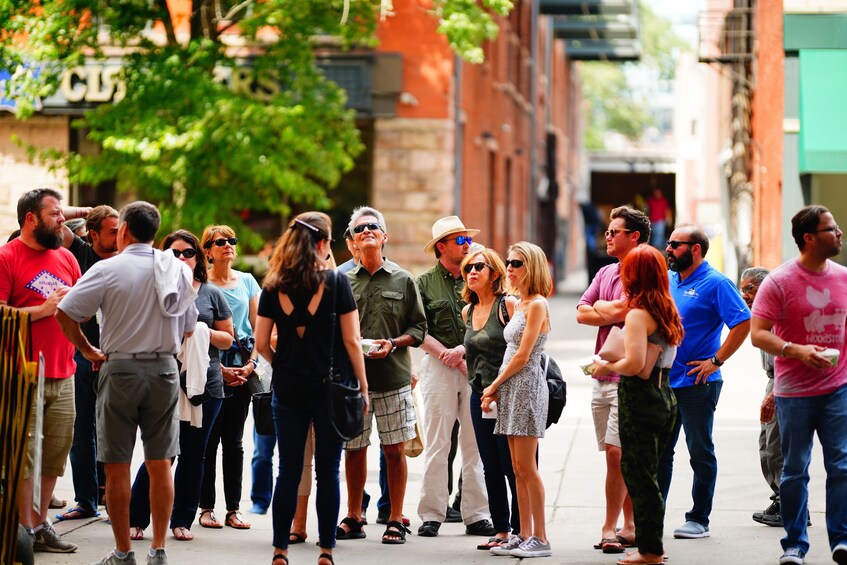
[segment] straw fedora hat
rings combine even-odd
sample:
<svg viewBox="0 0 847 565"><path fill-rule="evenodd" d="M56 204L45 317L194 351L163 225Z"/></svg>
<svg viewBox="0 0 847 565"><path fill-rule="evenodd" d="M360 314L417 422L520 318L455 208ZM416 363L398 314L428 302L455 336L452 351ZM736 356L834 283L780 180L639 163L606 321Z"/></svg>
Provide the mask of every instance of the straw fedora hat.
<svg viewBox="0 0 847 565"><path fill-rule="evenodd" d="M481 232L477 229L470 229L466 228L458 216L448 216L438 220L433 224L432 231L433 238L426 245L424 249L427 253L431 252L438 241L452 234L465 232L468 236L473 237Z"/></svg>

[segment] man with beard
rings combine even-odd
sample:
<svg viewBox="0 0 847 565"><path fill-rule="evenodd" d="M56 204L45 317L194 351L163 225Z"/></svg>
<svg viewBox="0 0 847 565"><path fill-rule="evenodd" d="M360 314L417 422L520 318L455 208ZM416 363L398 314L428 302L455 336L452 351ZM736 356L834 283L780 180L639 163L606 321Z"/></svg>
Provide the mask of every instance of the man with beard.
<svg viewBox="0 0 847 565"><path fill-rule="evenodd" d="M105 475L102 465L98 465L96 459L96 443L95 412L96 394L94 386L98 372L92 370L91 363L77 350L74 355L76 366L74 383L76 416L74 423L74 433L70 456L76 505L63 513L56 515L58 520L80 519L98 515L99 491L105 490ZM66 225L63 229L63 245L75 256L83 275L96 263L117 254L118 212L110 206L103 205L92 208L84 221L90 243L75 235ZM96 316L81 324L84 335L94 347L100 347L100 331Z"/></svg>
<svg viewBox="0 0 847 565"><path fill-rule="evenodd" d="M709 248L709 240L703 231L694 225L675 229L666 247L671 292L683 323L685 334L670 373L670 383L678 401L678 412L675 427L659 461L659 484L666 502L672 475L674 450L681 428L684 428L691 466L694 473L692 490L693 506L685 515L685 523L674 531L674 538L690 539L710 537L709 522L717 476L717 463L712 436L714 414L723 384L720 367L740 346L750 331L750 312L732 281L704 261ZM730 330L724 342L720 343L721 331L725 324Z"/></svg>
<svg viewBox="0 0 847 565"><path fill-rule="evenodd" d="M61 204L61 194L54 190L45 188L28 191L18 201L17 212L21 236L0 248L0 303L29 312L32 325L32 360L37 362L39 353L43 353L45 362L44 414L42 448L42 472L40 484L40 513L33 511L33 467L36 441L29 441L26 470L18 501L20 521L34 537L34 550L61 553L76 552L77 545L62 540L45 518L57 478L63 475L68 454L71 446L74 416L74 350L53 316L60 301L81 276L80 269L72 254L62 247L64 214ZM35 434L35 416L29 422L30 438ZM74 214L85 213L86 209L75 209ZM33 416L37 399L33 397Z"/></svg>
<svg viewBox="0 0 847 565"><path fill-rule="evenodd" d="M423 428L427 442L418 513L423 522L417 534L424 537L435 537L446 517L449 504L448 488L452 432L457 421L459 425L457 441L462 451L461 512L469 535L493 536L496 532L491 524L482 466L470 413L471 388L468 381L464 347L465 325L462 318L464 280L460 268L479 229L466 229L458 216L449 216L436 221L432 227L432 238L424 248L425 253L434 252L437 261L434 267L419 276L416 280L427 318L427 334L420 348L427 353L421 364L419 384L424 407Z"/></svg>
<svg viewBox="0 0 847 565"><path fill-rule="evenodd" d="M781 438L783 462L780 490L780 508L786 535L780 540L784 553L779 560L780 564L802 564L810 546L807 530L808 474L815 432L821 444L826 472L826 522L832 560L840 565L847 565L847 444L844 440L847 430L847 364L845 344L845 322L847 318L847 269L829 259L841 253L843 233L826 207L814 205L802 208L792 219L792 235L800 251L799 257L785 263L769 275L761 285L753 307L752 344L775 357L774 393Z"/></svg>

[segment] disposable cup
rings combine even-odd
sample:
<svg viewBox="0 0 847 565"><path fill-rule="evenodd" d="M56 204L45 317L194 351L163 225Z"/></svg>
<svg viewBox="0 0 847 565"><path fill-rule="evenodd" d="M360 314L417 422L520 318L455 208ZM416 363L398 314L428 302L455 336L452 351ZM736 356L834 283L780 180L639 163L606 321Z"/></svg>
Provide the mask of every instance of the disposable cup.
<svg viewBox="0 0 847 565"><path fill-rule="evenodd" d="M838 349L832 348L828 348L821 352L821 355L828 358L830 361L831 366L835 367L838 364L840 352Z"/></svg>
<svg viewBox="0 0 847 565"><path fill-rule="evenodd" d="M361 346L364 354L367 355L379 349L379 345L375 343L375 340L366 338L361 340Z"/></svg>
<svg viewBox="0 0 847 565"><path fill-rule="evenodd" d="M588 376L592 376L593 371L595 367L596 361L596 356L592 356L579 360L577 363L584 375Z"/></svg>

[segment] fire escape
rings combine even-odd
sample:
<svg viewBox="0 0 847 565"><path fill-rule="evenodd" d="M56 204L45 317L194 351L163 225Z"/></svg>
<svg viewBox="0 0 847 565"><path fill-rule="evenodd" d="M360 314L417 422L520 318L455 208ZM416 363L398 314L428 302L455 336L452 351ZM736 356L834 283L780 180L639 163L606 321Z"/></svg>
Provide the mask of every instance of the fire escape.
<svg viewBox="0 0 847 565"><path fill-rule="evenodd" d="M755 36L754 14L756 0L734 0L733 6L729 11L706 10L699 14L699 60L703 63L720 65L731 78L731 119L730 123L731 155L725 167L729 190L730 220L729 224L730 240L735 246L739 271L752 266L753 256L752 236L753 228L753 202L754 188L751 180L754 160L751 127L751 98L755 83L755 61L753 55Z"/></svg>

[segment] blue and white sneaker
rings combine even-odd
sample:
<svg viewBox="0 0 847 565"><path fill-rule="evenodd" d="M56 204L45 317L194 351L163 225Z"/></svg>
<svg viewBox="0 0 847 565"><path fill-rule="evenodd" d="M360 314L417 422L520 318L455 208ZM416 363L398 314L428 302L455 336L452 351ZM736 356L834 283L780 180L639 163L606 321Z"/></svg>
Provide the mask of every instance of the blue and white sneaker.
<svg viewBox="0 0 847 565"><path fill-rule="evenodd" d="M780 565L792 564L797 565L803 565L804 561L805 554L800 548L792 547L785 550L784 554L780 557L779 562Z"/></svg>
<svg viewBox="0 0 847 565"><path fill-rule="evenodd" d="M549 542L543 542L537 537L531 536L516 549L512 550L510 555L514 557L525 558L544 557L548 557L552 555L551 547Z"/></svg>
<svg viewBox="0 0 847 565"><path fill-rule="evenodd" d="M694 521L686 521L682 526L673 531L674 538L681 539L697 539L710 537L710 531L708 527Z"/></svg>
<svg viewBox="0 0 847 565"><path fill-rule="evenodd" d="M506 542L496 547L493 547L489 550L491 554L501 556L507 556L512 554L512 551L517 549L525 540L519 535L511 535Z"/></svg>

